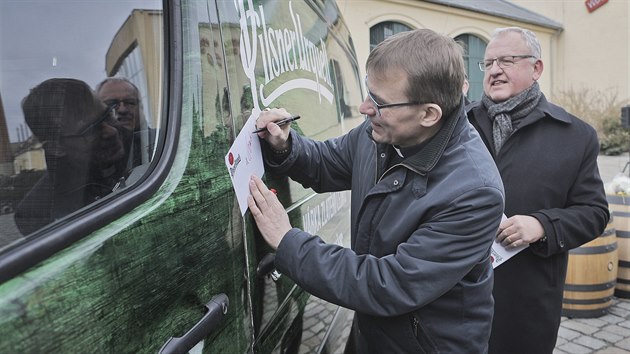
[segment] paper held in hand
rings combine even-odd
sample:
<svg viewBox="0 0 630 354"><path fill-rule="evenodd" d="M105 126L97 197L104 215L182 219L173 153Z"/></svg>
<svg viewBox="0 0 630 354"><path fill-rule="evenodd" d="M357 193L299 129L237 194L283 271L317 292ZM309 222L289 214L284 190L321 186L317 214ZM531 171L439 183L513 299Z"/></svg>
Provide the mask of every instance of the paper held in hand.
<svg viewBox="0 0 630 354"><path fill-rule="evenodd" d="M254 109L230 148L225 157L225 163L229 173L235 191L241 214L244 215L247 209L247 198L250 194L249 189L249 181L252 174L262 178L264 171L264 167L260 143L258 136L251 133L256 129L255 121L261 111Z"/></svg>
<svg viewBox="0 0 630 354"><path fill-rule="evenodd" d="M492 245L491 252L491 256L493 269L499 266L518 253L529 246L528 244L523 245L516 248L506 248L495 240ZM501 222L505 221L508 218L503 214Z"/></svg>

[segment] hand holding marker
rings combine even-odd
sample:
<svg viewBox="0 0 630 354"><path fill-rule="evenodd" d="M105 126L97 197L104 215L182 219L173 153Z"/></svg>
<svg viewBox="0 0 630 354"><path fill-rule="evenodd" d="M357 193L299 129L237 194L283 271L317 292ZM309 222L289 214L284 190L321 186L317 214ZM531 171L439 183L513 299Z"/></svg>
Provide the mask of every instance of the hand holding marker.
<svg viewBox="0 0 630 354"><path fill-rule="evenodd" d="M294 116L282 119L274 123L278 125L278 126L282 126L290 123L298 119L300 119L300 116L298 115ZM265 131L267 131L267 128L265 127L254 130L252 133L257 133Z"/></svg>

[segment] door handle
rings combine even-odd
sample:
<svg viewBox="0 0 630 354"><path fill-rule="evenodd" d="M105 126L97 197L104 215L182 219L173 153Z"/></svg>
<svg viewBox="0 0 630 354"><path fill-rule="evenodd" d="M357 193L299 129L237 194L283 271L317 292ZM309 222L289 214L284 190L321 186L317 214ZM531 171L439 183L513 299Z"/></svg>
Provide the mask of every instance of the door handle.
<svg viewBox="0 0 630 354"><path fill-rule="evenodd" d="M275 253L267 253L262 259L259 263L257 267L256 272L257 277L261 278L269 274L270 274L273 280L276 281L281 277L281 273L278 272L275 268Z"/></svg>
<svg viewBox="0 0 630 354"><path fill-rule="evenodd" d="M220 294L213 297L205 306L207 311L199 322L198 322L185 334L181 337L173 337L169 338L159 351L159 354L185 354L198 343L210 334L222 320L227 312L229 303L228 295Z"/></svg>

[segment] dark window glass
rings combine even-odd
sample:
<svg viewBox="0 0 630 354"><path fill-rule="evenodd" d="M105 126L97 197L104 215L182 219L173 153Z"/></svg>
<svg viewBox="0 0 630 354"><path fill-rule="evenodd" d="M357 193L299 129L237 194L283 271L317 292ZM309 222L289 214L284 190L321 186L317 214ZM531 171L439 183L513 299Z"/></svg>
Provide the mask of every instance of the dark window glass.
<svg viewBox="0 0 630 354"><path fill-rule="evenodd" d="M154 156L156 131L160 126L160 106L163 40L161 1L55 1L0 1L0 134L0 250L25 239L30 234L52 223L68 220L69 215L94 205L133 184Z"/></svg>
<svg viewBox="0 0 630 354"><path fill-rule="evenodd" d="M397 33L408 31L412 30L412 28L404 24L396 22L389 21L380 23L370 28L370 51L378 44L390 36Z"/></svg>
<svg viewBox="0 0 630 354"><path fill-rule="evenodd" d="M456 37L455 40L461 43L465 50L464 60L469 82L469 88L467 96L471 101L475 101L480 100L483 93L483 72L480 71L477 63L483 60L484 55L487 43L477 36L470 34L464 34Z"/></svg>

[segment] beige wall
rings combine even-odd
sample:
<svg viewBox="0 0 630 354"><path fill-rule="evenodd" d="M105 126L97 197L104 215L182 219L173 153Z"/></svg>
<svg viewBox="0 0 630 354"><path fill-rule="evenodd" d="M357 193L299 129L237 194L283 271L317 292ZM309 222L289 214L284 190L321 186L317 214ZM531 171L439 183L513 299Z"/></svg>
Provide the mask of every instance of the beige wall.
<svg viewBox="0 0 630 354"><path fill-rule="evenodd" d="M159 126L157 119L160 115L162 91L162 59L163 45L162 12L157 10L141 10L135 9L130 15L113 39L106 55L106 70L108 77L117 73L122 62L133 49L137 46L142 54L143 66L146 77L147 93L141 92L149 97L150 115L154 121L151 122L153 127Z"/></svg>
<svg viewBox="0 0 630 354"><path fill-rule="evenodd" d="M18 174L24 170L45 170L46 168L45 154L43 149L41 143L37 143L28 150L21 153L16 156L14 160L14 169L16 174Z"/></svg>
<svg viewBox="0 0 630 354"><path fill-rule="evenodd" d="M554 1L513 0L512 2L563 24L564 30L559 36L555 50L558 56L553 64L552 77L553 89L557 94L571 90L581 90L585 89L618 94L618 99L629 102L630 96L630 1L625 0L621 1L611 0L594 11L589 13L583 1L568 0Z"/></svg>
<svg viewBox="0 0 630 354"><path fill-rule="evenodd" d="M487 41L496 27L518 26L530 29L536 33L541 43L545 68L540 83L542 90L550 97L562 90L583 85L604 90L613 87L619 91L621 97L629 98L630 89L630 48L629 50L630 32L628 21L630 13L630 2L626 0L622 1L611 1L589 15L582 1L571 0L555 1L544 1L522 0L513 2L547 17L562 24L566 30L560 32L539 26L415 0L337 0L354 40L361 71L365 75L364 65L369 53L369 27L384 21L397 21L415 28L428 28L453 37L466 33L473 34Z"/></svg>

